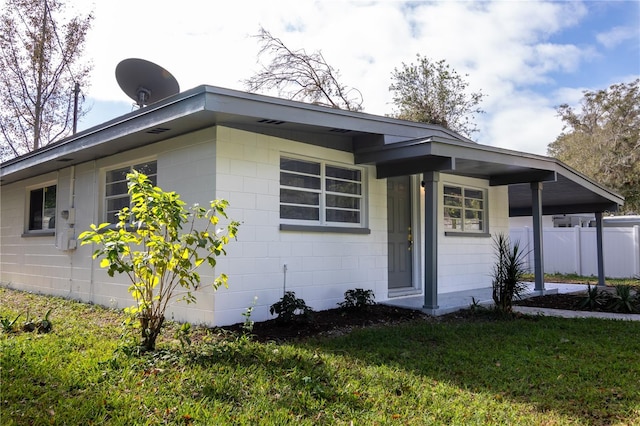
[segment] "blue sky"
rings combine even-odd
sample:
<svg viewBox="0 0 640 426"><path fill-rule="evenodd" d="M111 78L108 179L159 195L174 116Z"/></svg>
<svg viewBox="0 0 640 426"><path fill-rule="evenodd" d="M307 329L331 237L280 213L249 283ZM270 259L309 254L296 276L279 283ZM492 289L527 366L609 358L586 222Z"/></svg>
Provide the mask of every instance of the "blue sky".
<svg viewBox="0 0 640 426"><path fill-rule="evenodd" d="M122 0L99 1L67 0L83 12L92 7L96 18L88 40L86 55L94 64L91 85L83 91L91 109L78 126L81 130L130 112L133 102L119 89L114 74L115 66L123 59L133 57L146 59L163 66L175 76L183 90L204 84L243 90L242 80L251 76L258 68L256 61L258 46L252 36L262 26L291 47L322 51L327 61L340 72L342 83L357 88L363 93L365 112L383 115L394 111L388 87L393 69L414 61L417 53L435 60L444 59L461 74L467 74L471 91L482 90L486 97L481 107L487 112L475 120L481 131L473 136L480 143L544 155L547 146L562 131L562 124L556 115L555 107L563 103L577 105L584 91L605 88L614 83L629 82L640 76L640 1L575 1L553 2L523 1L469 2L453 1L425 2L376 1L325 1L287 0L218 2L199 0L167 1L138 0L134 2Z"/></svg>

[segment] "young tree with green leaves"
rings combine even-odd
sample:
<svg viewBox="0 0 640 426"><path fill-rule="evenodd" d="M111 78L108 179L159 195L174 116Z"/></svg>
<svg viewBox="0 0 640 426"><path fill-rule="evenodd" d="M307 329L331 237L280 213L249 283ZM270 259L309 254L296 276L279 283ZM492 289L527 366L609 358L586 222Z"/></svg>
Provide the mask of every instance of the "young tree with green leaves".
<svg viewBox="0 0 640 426"><path fill-rule="evenodd" d="M393 101L397 109L393 116L402 119L440 125L469 137L478 130L476 125L472 121L473 115L485 112L478 107L484 96L481 92L467 93L468 83L453 69L443 60L435 62L418 54L416 63L407 64L403 63L401 69L395 68L392 74L392 83L388 89L393 92Z"/></svg>
<svg viewBox="0 0 640 426"><path fill-rule="evenodd" d="M155 345L165 319L165 312L169 303L182 300L191 303L197 301L194 292L200 288L201 279L198 269L205 262L213 269L216 265L216 257L226 253L224 246L236 236L239 223L233 220L223 229L216 229L219 223L219 216L227 218L225 211L229 203L224 200L213 200L208 210L195 205L189 209L185 208L185 204L175 192L166 192L152 185L151 181L143 174L134 171L127 175L128 191L131 198L131 207L124 207L118 214L119 221L115 228L106 223L91 225L91 229L80 234L81 245L95 244L99 247L93 252L93 258L101 258L100 266L107 269L109 275L126 273L132 284L128 289L136 304L125 310L131 321L141 328L141 346L144 350L155 351ZM214 289L227 285L227 276L221 273L212 283ZM196 226L204 223L204 229L198 230Z"/></svg>
<svg viewBox="0 0 640 426"><path fill-rule="evenodd" d="M565 104L561 105L556 110L565 124L563 132L548 147L548 154L559 159L584 174L620 193L625 197L624 211L640 213L640 78L632 82L611 85L608 89L585 92L578 109Z"/></svg>
<svg viewBox="0 0 640 426"><path fill-rule="evenodd" d="M81 62L86 36L94 16L74 16L66 20L64 3L60 0L5 0L0 17L0 134L3 138L0 153L4 158L21 155L39 148L67 136L72 132L74 120L74 108L76 97L78 106L77 117L82 115L82 96L78 96L78 89L87 87L91 66L86 62Z"/></svg>

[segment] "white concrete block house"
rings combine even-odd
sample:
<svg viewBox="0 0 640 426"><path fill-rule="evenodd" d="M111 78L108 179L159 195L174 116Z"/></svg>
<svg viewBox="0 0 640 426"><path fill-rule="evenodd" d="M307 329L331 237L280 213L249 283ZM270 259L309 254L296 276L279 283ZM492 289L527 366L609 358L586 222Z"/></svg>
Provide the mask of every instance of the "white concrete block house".
<svg viewBox="0 0 640 426"><path fill-rule="evenodd" d="M378 302L419 296L426 312L439 313L438 299L448 293L490 288L490 272L494 259L492 235L509 231L509 216L586 212L614 211L623 199L552 158L479 145L443 127L335 109L209 86L199 86L1 164L0 282L4 286L72 298L113 307L131 306L126 276L109 277L91 257L92 247L79 245L76 237L93 223L112 221L116 210L129 202L122 176L132 167L151 175L162 189L176 191L189 204L220 198L230 200L229 216L242 222L237 241L228 246L228 256L219 258L217 271L201 271L205 281L223 271L229 275L229 289L200 291L197 304L172 306L168 315L175 319L212 325L226 325L243 321L241 314L257 299L253 320L270 319L269 306L281 297L285 286L316 310L335 308L347 289L372 289ZM543 290L541 257L537 247L536 287Z"/></svg>

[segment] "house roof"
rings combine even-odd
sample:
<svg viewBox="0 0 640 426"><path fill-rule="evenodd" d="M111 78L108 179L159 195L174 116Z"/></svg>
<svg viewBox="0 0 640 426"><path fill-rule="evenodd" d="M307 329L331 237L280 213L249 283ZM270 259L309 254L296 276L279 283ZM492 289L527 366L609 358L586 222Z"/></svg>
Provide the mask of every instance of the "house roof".
<svg viewBox="0 0 640 426"><path fill-rule="evenodd" d="M543 214L606 211L614 211L623 198L590 180L555 159L478 144L438 125L411 122L363 113L347 111L211 86L199 86L81 132L65 139L4 163L0 166L0 186L74 165L101 158L215 125L221 125L290 139L354 153L355 162L363 164L375 164L379 178L432 171L436 171L489 179L492 185L509 185L510 215L526 215L531 213L531 194L527 183L531 181L544 181Z"/></svg>

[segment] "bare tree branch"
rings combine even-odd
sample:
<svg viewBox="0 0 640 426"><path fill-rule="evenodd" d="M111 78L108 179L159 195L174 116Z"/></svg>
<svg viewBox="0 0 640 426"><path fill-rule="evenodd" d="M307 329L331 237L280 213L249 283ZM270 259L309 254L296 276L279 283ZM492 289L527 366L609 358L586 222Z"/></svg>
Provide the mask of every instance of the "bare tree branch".
<svg viewBox="0 0 640 426"><path fill-rule="evenodd" d="M320 51L308 54L305 49L291 50L278 38L274 37L270 32L261 27L259 32L256 36L261 46L257 57L271 56L271 62L250 78L244 82L248 92L262 92L276 89L279 95L289 99L309 102L354 111L362 111L362 93L356 89L345 86L338 81L339 72L329 65Z"/></svg>
<svg viewBox="0 0 640 426"><path fill-rule="evenodd" d="M65 21L61 18L64 7L63 0L5 0L5 6L0 16L0 133L3 138L0 145L4 160L8 153L20 155L46 145L69 135L72 124L73 89L76 82L86 88L91 65L80 63L87 32L90 28L93 15L77 16ZM83 114L81 102L79 114Z"/></svg>

